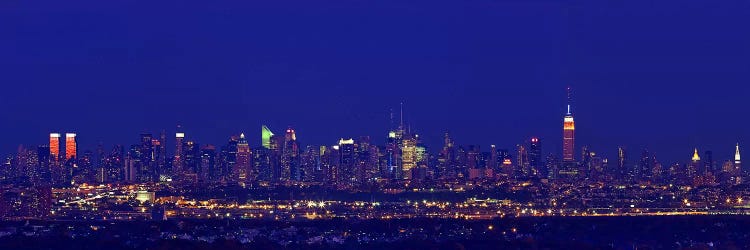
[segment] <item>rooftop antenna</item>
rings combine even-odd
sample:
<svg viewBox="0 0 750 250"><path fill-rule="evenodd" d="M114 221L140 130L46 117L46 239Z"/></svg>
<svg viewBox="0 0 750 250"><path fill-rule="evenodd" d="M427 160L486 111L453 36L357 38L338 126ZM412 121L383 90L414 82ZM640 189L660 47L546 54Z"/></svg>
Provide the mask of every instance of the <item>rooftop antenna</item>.
<svg viewBox="0 0 750 250"><path fill-rule="evenodd" d="M404 126L403 121L403 102L401 102L400 105L400 129L403 129Z"/></svg>
<svg viewBox="0 0 750 250"><path fill-rule="evenodd" d="M572 90L570 86L568 86L566 90L567 92L567 114L569 115L573 114L571 113L572 95Z"/></svg>

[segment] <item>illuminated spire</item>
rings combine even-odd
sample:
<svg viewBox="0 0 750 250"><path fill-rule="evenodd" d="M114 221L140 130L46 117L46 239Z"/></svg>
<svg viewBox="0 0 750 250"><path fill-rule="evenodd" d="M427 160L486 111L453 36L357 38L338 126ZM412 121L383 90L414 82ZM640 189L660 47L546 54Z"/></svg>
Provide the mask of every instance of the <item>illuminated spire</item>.
<svg viewBox="0 0 750 250"><path fill-rule="evenodd" d="M567 115L572 115L571 109L572 103L572 89L569 85L566 90L567 92Z"/></svg>
<svg viewBox="0 0 750 250"><path fill-rule="evenodd" d="M736 146L736 150L734 159L736 164L740 163L740 154L739 145L737 142Z"/></svg>
<svg viewBox="0 0 750 250"><path fill-rule="evenodd" d="M245 134L243 133L240 134L240 139L245 139Z"/></svg>
<svg viewBox="0 0 750 250"><path fill-rule="evenodd" d="M697 148L695 148L693 158L692 156L692 161L700 161L700 157L699 157Z"/></svg>

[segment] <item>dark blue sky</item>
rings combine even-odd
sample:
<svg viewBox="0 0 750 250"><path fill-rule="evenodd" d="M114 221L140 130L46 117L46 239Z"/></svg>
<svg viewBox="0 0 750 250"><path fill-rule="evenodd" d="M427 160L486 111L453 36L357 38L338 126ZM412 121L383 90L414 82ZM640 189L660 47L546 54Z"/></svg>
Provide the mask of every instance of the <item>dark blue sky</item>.
<svg viewBox="0 0 750 250"><path fill-rule="evenodd" d="M177 123L182 124L190 137L202 143L224 144L229 135L243 131L253 136L252 145L259 145L260 124L267 124L277 132L292 124L303 144L332 144L340 137L370 135L382 143L388 124L388 111L404 101L406 121L433 147L440 146L443 131L450 130L459 144L498 145L508 148L533 135L541 137L547 154L559 152L566 85L574 86L578 146L587 145L613 159L618 145L626 145L634 158L646 146L665 162L689 159L693 147L714 150L717 161L731 157L734 142L750 142L748 102L750 91L750 1L574 1L502 0L440 1L353 0L343 1L169 1L31 1L10 0L0 2L0 100L0 152L12 153L19 144L32 145L45 143L49 131L76 131L84 148L92 149L100 141L107 145L137 143L139 133L167 130L171 136Z"/></svg>

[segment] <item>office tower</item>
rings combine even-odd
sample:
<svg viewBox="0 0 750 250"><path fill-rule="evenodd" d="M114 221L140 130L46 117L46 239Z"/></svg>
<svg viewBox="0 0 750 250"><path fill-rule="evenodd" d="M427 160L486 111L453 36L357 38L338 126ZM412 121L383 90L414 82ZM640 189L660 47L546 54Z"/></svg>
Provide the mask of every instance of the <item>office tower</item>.
<svg viewBox="0 0 750 250"><path fill-rule="evenodd" d="M322 180L321 175L322 171L321 166L321 152L325 152L325 147L311 146L307 146L303 153L301 155L301 166L303 173L303 181L308 182L321 182Z"/></svg>
<svg viewBox="0 0 750 250"><path fill-rule="evenodd" d="M329 147L325 146L320 146L320 165L322 182L329 187L333 187L337 185L337 181L339 177L337 172L339 163L339 154L338 156L339 146L337 145Z"/></svg>
<svg viewBox="0 0 750 250"><path fill-rule="evenodd" d="M352 139L343 139L343 138L339 140L338 147L338 163L335 168L336 177L335 182L340 186L349 186L356 180L355 175L356 158L356 154L355 141Z"/></svg>
<svg viewBox="0 0 750 250"><path fill-rule="evenodd" d="M184 168L183 172L189 174L197 174L201 171L199 170L200 164L200 145L192 141L188 141L183 144L184 164L183 162Z"/></svg>
<svg viewBox="0 0 750 250"><path fill-rule="evenodd" d="M185 133L179 131L180 127L178 125L178 131L175 135L175 149L174 156L172 164L172 171L174 176L184 173L184 162L183 141L185 137Z"/></svg>
<svg viewBox="0 0 750 250"><path fill-rule="evenodd" d="M234 171L233 171L236 175L237 181L244 183L248 181L253 180L257 174L252 171L252 167L251 163L252 155L251 149L247 140L243 132L236 144L236 162L234 166ZM230 149L231 152L231 146Z"/></svg>
<svg viewBox="0 0 750 250"><path fill-rule="evenodd" d="M50 147L50 159L55 162L59 159L60 155L60 139L61 135L58 133L51 133L50 136L49 149Z"/></svg>
<svg viewBox="0 0 750 250"><path fill-rule="evenodd" d="M557 158L557 156L553 154L549 154L546 158L545 162L545 166L548 172L547 173L547 178L552 180L557 179L559 178L560 164L559 158Z"/></svg>
<svg viewBox="0 0 750 250"><path fill-rule="evenodd" d="M151 134L144 133L140 135L141 141L138 149L137 150L137 154L139 158L140 167L138 170L137 177L139 181L144 182L148 182L155 181L154 161L155 162L154 142L153 138Z"/></svg>
<svg viewBox="0 0 750 250"><path fill-rule="evenodd" d="M37 147L37 156L38 164L37 168L38 174L38 179L34 180L37 181L32 183L35 185L49 185L51 182L51 151L49 145L42 145Z"/></svg>
<svg viewBox="0 0 750 250"><path fill-rule="evenodd" d="M632 181L634 176L629 170L626 165L627 158L626 151L624 147L620 146L619 148L618 146L618 160L617 169L615 169L614 174L618 179Z"/></svg>
<svg viewBox="0 0 750 250"><path fill-rule="evenodd" d="M574 155L575 143L575 129L574 118L571 109L572 102L571 89L570 87L567 88L568 96L567 112L564 117L563 136L563 161L571 162L575 161Z"/></svg>
<svg viewBox="0 0 750 250"><path fill-rule="evenodd" d="M709 150L704 152L703 162L703 166L701 172L701 174L705 174L714 173L713 153Z"/></svg>
<svg viewBox="0 0 750 250"><path fill-rule="evenodd" d="M226 145L220 147L217 153L216 165L216 169L214 173L214 177L216 181L220 181L224 182L229 181L239 183L239 174L237 166L237 158L238 150L239 136L232 135Z"/></svg>
<svg viewBox="0 0 750 250"><path fill-rule="evenodd" d="M275 182L282 181L282 168L281 164L285 137L277 135L271 134L269 143L268 143L270 155L270 164L272 176L272 180Z"/></svg>
<svg viewBox="0 0 750 250"><path fill-rule="evenodd" d="M457 174L454 168L455 153L454 142L447 131L444 135L444 143L443 147L438 156L438 179L446 179L455 178ZM498 157L497 161L497 165L492 167L499 167L502 160Z"/></svg>
<svg viewBox="0 0 750 250"><path fill-rule="evenodd" d="M432 178L430 166L430 155L427 148L419 139L418 135L415 135L417 138L416 154L417 168L417 174L413 173L413 178L422 180L428 177ZM371 154L377 154L377 147L370 146ZM486 162L489 158L488 154L487 156L484 156L482 160L484 165L486 166ZM374 161L373 164L377 164L377 158L371 158L372 161Z"/></svg>
<svg viewBox="0 0 750 250"><path fill-rule="evenodd" d="M641 159L637 170L637 176L639 181L643 181L650 180L653 176L654 159L650 153L646 148L642 153Z"/></svg>
<svg viewBox="0 0 750 250"><path fill-rule="evenodd" d="M164 145L163 140L157 139L152 139L152 156L153 160L151 164L152 168L149 174L152 176L152 181L164 181L168 178L167 173L166 161L165 157L165 152L166 150Z"/></svg>
<svg viewBox="0 0 750 250"><path fill-rule="evenodd" d="M106 183L110 183L115 182L122 180L124 176L123 171L124 171L123 158L123 147L119 145L115 145L108 155L105 156L102 160L101 166L104 170L104 175L101 180Z"/></svg>
<svg viewBox="0 0 750 250"><path fill-rule="evenodd" d="M66 156L66 160L68 160L76 158L77 153L77 149L76 134L74 133L66 133L66 141L65 148Z"/></svg>
<svg viewBox="0 0 750 250"><path fill-rule="evenodd" d="M123 180L126 182L136 182L137 178L137 171L139 159L134 154L135 148L131 147L131 149L126 152L124 156L123 163L123 176L124 176Z"/></svg>
<svg viewBox="0 0 750 250"><path fill-rule="evenodd" d="M517 168L519 171L520 176L526 177L531 176L530 164L528 159L529 157L528 152L525 146L520 144L517 145L517 159L516 164Z"/></svg>
<svg viewBox="0 0 750 250"><path fill-rule="evenodd" d="M489 158L485 167L487 169L495 169L499 163L498 160L498 153L496 145L492 144L494 145L490 145L490 153Z"/></svg>
<svg viewBox="0 0 750 250"><path fill-rule="evenodd" d="M38 167L39 163L38 158L38 153L34 150L27 149L22 146L19 146L15 159L14 166L15 164L13 173L16 178L16 182L24 185L37 183L39 178L38 171Z"/></svg>
<svg viewBox="0 0 750 250"><path fill-rule="evenodd" d="M274 135L271 131L266 125L262 125L262 131L261 135L262 143L261 145L267 149L271 149L271 137L275 136Z"/></svg>
<svg viewBox="0 0 750 250"><path fill-rule="evenodd" d="M253 148L251 156L252 158L252 172L255 173L249 177L253 178L252 180L256 180L265 182L269 182L273 181L272 157L272 153L267 147L261 146L262 147Z"/></svg>
<svg viewBox="0 0 750 250"><path fill-rule="evenodd" d="M88 149L76 158L76 162L73 166L73 181L76 183L91 183L96 181L95 175L96 171L93 163L94 153Z"/></svg>
<svg viewBox="0 0 750 250"><path fill-rule="evenodd" d="M160 137L157 144L156 152L158 153L157 157L157 173L160 181L163 181L167 179L171 176L171 166L168 165L167 152L167 140L166 131L162 130Z"/></svg>
<svg viewBox="0 0 750 250"><path fill-rule="evenodd" d="M701 167L700 163L701 159L699 156L697 148L696 148L693 155L691 159L691 163L688 165L687 174L688 177L694 177L698 172Z"/></svg>
<svg viewBox="0 0 750 250"><path fill-rule="evenodd" d="M737 142L736 146L734 158L734 169L736 173L740 173L742 169L741 166L741 161L740 154L739 145Z"/></svg>
<svg viewBox="0 0 750 250"><path fill-rule="evenodd" d="M299 146L297 142L295 130L290 127L285 132L283 148L282 147L281 170L281 177L282 181L302 181L302 172L300 167L299 150Z"/></svg>
<svg viewBox="0 0 750 250"><path fill-rule="evenodd" d="M199 180L203 182L209 182L215 180L217 177L216 173L217 173L215 157L216 157L216 150L215 146L209 144L201 147L200 154L200 161L198 175Z"/></svg>
<svg viewBox="0 0 750 250"><path fill-rule="evenodd" d="M416 167L417 163L417 151L416 153L417 142L416 138L412 136L406 136L408 137L402 140L401 152L402 164L401 170L403 171L401 176L405 179L411 179L411 170Z"/></svg>
<svg viewBox="0 0 750 250"><path fill-rule="evenodd" d="M528 152L528 160L532 174L535 176L545 175L546 171L543 164L542 158L542 154L541 143L540 139L536 137L531 137Z"/></svg>
<svg viewBox="0 0 750 250"><path fill-rule="evenodd" d="M371 140L369 136L360 136L356 142L356 171L355 175L356 183L361 186L368 184L378 176L378 148L371 144ZM419 147L416 145L415 156L417 162L419 158Z"/></svg>

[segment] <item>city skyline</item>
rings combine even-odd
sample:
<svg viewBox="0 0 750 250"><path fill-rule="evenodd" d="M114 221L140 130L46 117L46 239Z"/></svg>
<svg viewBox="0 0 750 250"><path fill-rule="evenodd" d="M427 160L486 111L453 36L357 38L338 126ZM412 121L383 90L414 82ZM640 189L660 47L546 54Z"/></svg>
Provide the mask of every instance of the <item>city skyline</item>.
<svg viewBox="0 0 750 250"><path fill-rule="evenodd" d="M560 134L560 143L549 143L550 139L554 140L554 138L542 138L538 136L533 135L520 141L512 142L492 143L488 145L480 145L467 142L459 141L458 146L478 146L483 149L489 149L498 145L504 145L498 148L511 150L520 143L527 143L531 140L548 141L545 144L545 151L542 152L543 156L551 155L556 155L565 161L575 162L579 155L582 147L590 148L589 144L578 145L572 142L568 153L565 153L566 137L565 132ZM78 143L78 138L76 133L69 131L52 131L49 135L49 145L53 153L57 150L66 149L61 153L67 158L72 158L69 156L75 156ZM403 101L400 106L399 121L400 125L395 124L393 108L389 114L391 124L381 137L370 134L362 135L349 135L336 137L326 144L319 144L302 142L304 146L326 146L335 145L340 139L367 136L374 138L373 142L380 145L384 145L388 136L387 131L392 129L396 126L403 126L407 129L412 130L411 124L404 124ZM564 117L564 131L568 128L573 131L573 106L572 88L569 86L565 88L566 92L566 97ZM248 140L249 147L268 147L267 141L273 134L268 125L262 123L261 128L261 133L257 135L258 140ZM605 158L615 160L619 154L619 149L623 147L629 151L633 150L640 151L649 151L649 147L636 148L632 148L627 145L617 144L614 155L602 154ZM103 144L104 140L95 140L100 142L83 149L92 152L97 146L123 146L131 143L127 142L108 144ZM171 134L175 134L179 138L184 138L193 132L186 132L182 125L178 124ZM244 138L245 134L251 135L254 133L247 131L241 131L226 136L225 140L234 137L240 137ZM212 145L219 145L223 143L221 139L216 139L206 142L192 137L189 141L198 141ZM726 151L732 153L725 156L726 160L733 160L737 152L735 148L731 150L720 148L718 152ZM688 157L683 157L676 159L668 159L661 164L669 164L687 161ZM142 131L137 134L152 134L165 133L169 130L163 129L152 131ZM443 145L428 145L429 150L437 151ZM699 145L691 147L696 150L709 150L713 152L715 149L704 148ZM420 140L424 145L424 134L419 133L419 128L412 132L420 135ZM62 135L66 135L63 141L54 142L53 138L58 137ZM594 148L595 152L605 152L610 153L611 149L600 149ZM33 143L19 144L17 147L25 146L34 147ZM68 144L75 146L72 151L68 152ZM175 154L176 150L167 149L170 154ZM571 132L571 141L575 141L573 133ZM55 143L59 143L58 147L51 147ZM173 142L177 142L178 139L171 138ZM721 157L715 160L725 160ZM290 125L286 127L291 128L295 126ZM14 152L5 152L6 155ZM444 131L452 134L452 131ZM739 146L740 142L734 142ZM44 143L40 143L37 145L44 145Z"/></svg>

